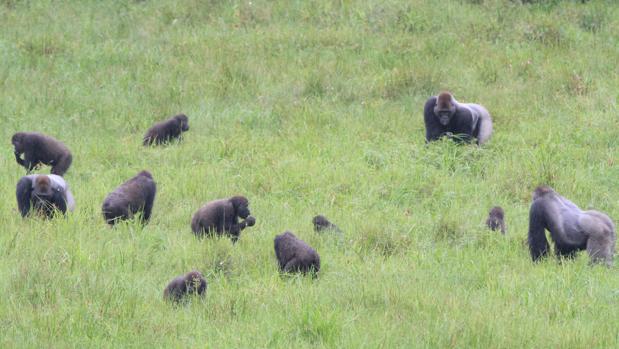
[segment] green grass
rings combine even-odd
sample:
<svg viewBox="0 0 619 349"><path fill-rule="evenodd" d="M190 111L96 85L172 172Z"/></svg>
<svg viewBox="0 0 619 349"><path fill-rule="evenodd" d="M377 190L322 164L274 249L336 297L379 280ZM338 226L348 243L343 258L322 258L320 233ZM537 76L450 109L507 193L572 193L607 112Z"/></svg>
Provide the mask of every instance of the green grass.
<svg viewBox="0 0 619 349"><path fill-rule="evenodd" d="M508 0L318 1L4 1L0 1L0 139L4 140L0 160L0 258L0 347L144 347L279 348L352 347L610 348L619 346L619 276L616 268L591 267L584 252L573 262L558 263L554 258L532 265L525 243L531 194L536 185L548 184L583 208L593 207L619 218L618 113L619 81L619 4L610 0L575 1L541 0L528 4ZM61 220L20 219L14 197L15 184L25 171L15 163L9 139L15 131L41 131L63 140L75 157L66 178L76 196L77 211ZM495 134L486 147L458 146L446 140L425 146L422 108L427 97L447 88L461 101L485 104L494 118ZM112 230L105 225L99 208L106 194L142 169L151 170L159 188L150 225L129 223ZM196 240L190 230L191 215L207 200L245 194L258 223L244 232L236 246L226 239ZM273 249L273 237L288 229L319 250L322 266L319 279L279 276ZM193 269L202 270L209 283L207 295L181 308L163 302L162 290L172 278ZM179 112L188 114L191 128L181 144L148 149L141 146L142 135L151 124ZM310 218L324 213L345 231L344 241L313 233ZM505 207L509 234L504 237L484 229L486 214L494 204Z"/></svg>

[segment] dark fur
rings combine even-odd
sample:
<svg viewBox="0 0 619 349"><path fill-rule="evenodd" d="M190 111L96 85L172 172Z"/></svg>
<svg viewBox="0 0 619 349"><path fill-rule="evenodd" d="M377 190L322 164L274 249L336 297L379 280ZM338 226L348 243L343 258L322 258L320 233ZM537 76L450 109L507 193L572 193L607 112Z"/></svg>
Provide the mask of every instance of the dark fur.
<svg viewBox="0 0 619 349"><path fill-rule="evenodd" d="M61 142L49 136L40 133L32 132L16 132L12 138L12 143L14 147L14 154L17 163L27 169L28 173L41 164L52 166L50 173L62 176L66 173L72 162L72 156L68 148ZM24 154L24 159L20 158L22 153Z"/></svg>
<svg viewBox="0 0 619 349"><path fill-rule="evenodd" d="M185 114L179 114L167 120L155 124L148 130L144 136L143 143L146 146L154 144L160 144L169 142L173 139L180 138L183 132L189 131L188 118Z"/></svg>
<svg viewBox="0 0 619 349"><path fill-rule="evenodd" d="M117 188L106 197L102 206L103 215L109 225L113 225L120 220L132 219L137 212L142 212L141 219L142 223L147 223L150 219L156 192L156 184L151 174L147 171L142 171L134 177L125 182Z"/></svg>
<svg viewBox="0 0 619 349"><path fill-rule="evenodd" d="M485 108L477 104L465 103L458 103L449 92L443 92L436 96L430 97L427 101L424 107L424 119L426 130L426 142L430 142L438 139L444 136L448 136L459 142L470 142L473 138L477 138L477 143L482 144L488 140L492 132L492 121L489 114ZM442 119L446 124L441 123Z"/></svg>
<svg viewBox="0 0 619 349"><path fill-rule="evenodd" d="M167 286L164 291L164 299L179 303L185 296L193 294L204 296L207 288L207 283L202 274L197 271L191 271L191 272L173 279Z"/></svg>
<svg viewBox="0 0 619 349"><path fill-rule="evenodd" d="M487 219L486 224L491 230L495 231L500 229L501 233L504 235L506 232L506 228L504 218L504 211L500 206L495 206L490 210L489 215Z"/></svg>
<svg viewBox="0 0 619 349"><path fill-rule="evenodd" d="M191 226L194 233L199 236L208 235L214 233L218 235L229 235L234 243L238 240L241 231L247 227L255 225L255 218L250 215L249 204L248 200L243 196L235 196L228 199L220 199L209 202L199 209L193 216ZM245 220L239 223L239 218Z"/></svg>
<svg viewBox="0 0 619 349"><path fill-rule="evenodd" d="M64 214L67 209L67 205L65 196L61 188L53 188L49 178L45 175L40 175L34 179L34 184L32 178L25 176L18 181L16 188L16 195L19 211L23 218L33 209L36 212L43 215L48 218L52 218L56 210Z"/></svg>
<svg viewBox="0 0 619 349"><path fill-rule="evenodd" d="M615 247L616 237L614 224L608 216L598 211L593 210L585 211L580 210L575 204L555 192L552 188L543 186L536 189L533 196L533 200L530 210L530 218L528 238L528 242L532 260L537 261L546 256L550 248L545 234L545 230L549 231L555 246L555 252L558 257L573 258L578 251L587 249L591 262L602 262L611 266Z"/></svg>
<svg viewBox="0 0 619 349"><path fill-rule="evenodd" d="M316 215L312 220L312 222L314 226L314 231L318 233L320 233L326 231L332 231L338 233L342 233L338 226L330 222L325 216L321 215Z"/></svg>
<svg viewBox="0 0 619 349"><path fill-rule="evenodd" d="M280 270L283 272L299 272L303 273L312 272L317 273L320 269L320 258L316 250L303 241L297 238L293 233L287 231L282 234L276 236L274 240L274 247Z"/></svg>

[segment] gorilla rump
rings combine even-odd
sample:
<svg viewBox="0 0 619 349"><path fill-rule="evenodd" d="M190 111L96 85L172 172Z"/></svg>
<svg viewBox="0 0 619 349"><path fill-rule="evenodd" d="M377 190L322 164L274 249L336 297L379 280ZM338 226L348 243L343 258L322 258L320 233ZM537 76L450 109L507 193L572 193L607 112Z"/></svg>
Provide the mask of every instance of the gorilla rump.
<svg viewBox="0 0 619 349"><path fill-rule="evenodd" d="M156 185L151 174L147 171L142 171L132 178L125 182L112 192L106 197L102 206L103 215L109 225L113 225L120 220L124 220L131 219L137 212L142 212L141 219L142 223L146 223L150 218L156 193Z"/></svg>
<svg viewBox="0 0 619 349"><path fill-rule="evenodd" d="M498 206L494 206L490 211L486 223L489 229L495 231L500 229L501 233L504 235L506 232L506 228L504 218L504 210Z"/></svg>
<svg viewBox="0 0 619 349"><path fill-rule="evenodd" d="M550 247L545 235L545 230L549 231L555 246L555 252L558 257L573 258L578 251L587 249L591 263L602 262L611 266L613 257L616 239L615 226L608 216L598 211L593 210L583 211L573 203L555 192L551 187L541 186L535 190L529 216L529 223L528 242L532 260L537 261L546 256Z"/></svg>
<svg viewBox="0 0 619 349"><path fill-rule="evenodd" d="M426 141L429 142L436 140L444 136L449 136L454 138L458 141L463 141L470 142L472 138L476 138L479 145L485 143L490 137L492 133L492 120L488 111L482 105L467 103L459 103L455 99L449 92L443 92L436 96L430 97L427 101L424 108L424 119L426 131Z"/></svg>
<svg viewBox="0 0 619 349"><path fill-rule="evenodd" d="M317 273L320 269L320 258L316 250L311 247L306 243L295 236L292 232L287 231L282 234L276 236L274 240L274 249L278 261L279 267L282 272L299 272L303 273L312 272Z"/></svg>
<svg viewBox="0 0 619 349"><path fill-rule="evenodd" d="M49 136L40 133L32 132L17 132L12 137L12 143L14 147L14 154L17 163L25 168L29 172L41 164L52 165L51 173L60 176L64 175L72 163L72 156L68 148L61 142ZM20 158L22 153L24 154L24 159Z"/></svg>
<svg viewBox="0 0 619 349"><path fill-rule="evenodd" d="M23 218L33 209L36 212L45 216L51 218L56 210L64 214L68 210L73 211L75 206L75 202L67 184L63 178L57 175L45 175L33 174L21 178L18 182L16 188L16 196L19 210Z"/></svg>
<svg viewBox="0 0 619 349"><path fill-rule="evenodd" d="M197 271L191 271L172 280L167 286L164 291L164 299L179 303L186 295L196 294L202 296L204 295L207 288L207 283L202 274Z"/></svg>
<svg viewBox="0 0 619 349"><path fill-rule="evenodd" d="M255 225L255 218L250 215L249 204L248 200L243 196L235 196L228 199L220 199L209 202L199 209L194 215L191 223L192 231L199 236L215 233L218 235L229 235L234 243L237 241L241 231L247 227ZM239 218L245 220L239 223Z"/></svg>
<svg viewBox="0 0 619 349"><path fill-rule="evenodd" d="M167 120L155 124L144 134L143 143L146 146L154 144L160 144L168 142L173 139L180 138L182 133L189 130L188 117L182 113Z"/></svg>

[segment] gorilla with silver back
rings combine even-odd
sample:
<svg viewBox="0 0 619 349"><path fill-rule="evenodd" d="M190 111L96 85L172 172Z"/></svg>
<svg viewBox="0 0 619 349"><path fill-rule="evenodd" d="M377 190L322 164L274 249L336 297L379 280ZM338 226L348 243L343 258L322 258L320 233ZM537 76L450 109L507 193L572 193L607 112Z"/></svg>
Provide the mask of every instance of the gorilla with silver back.
<svg viewBox="0 0 619 349"><path fill-rule="evenodd" d="M612 263L616 240L615 226L608 216L596 210L583 211L572 202L555 192L552 188L545 186L539 186L534 193L529 215L529 223L528 242L532 260L537 261L546 256L550 247L545 235L545 230L548 230L555 245L555 252L558 257L573 258L578 251L587 249L591 263L601 262L610 266Z"/></svg>
<svg viewBox="0 0 619 349"><path fill-rule="evenodd" d="M466 103L460 103L448 92L443 92L436 96L430 97L427 101L424 107L424 119L426 130L426 142L430 142L438 139L444 136L448 136L459 142L470 142L473 138L477 138L477 144L481 145L488 141L492 133L492 120L488 111L482 106L478 104Z"/></svg>
<svg viewBox="0 0 619 349"><path fill-rule="evenodd" d="M73 211L75 207L75 201L66 181L60 176L51 174L49 175L34 174L22 177L18 182L16 188L16 196L19 210L23 218L29 213L31 209L49 218L53 216L54 211L57 210L64 214L68 210Z"/></svg>

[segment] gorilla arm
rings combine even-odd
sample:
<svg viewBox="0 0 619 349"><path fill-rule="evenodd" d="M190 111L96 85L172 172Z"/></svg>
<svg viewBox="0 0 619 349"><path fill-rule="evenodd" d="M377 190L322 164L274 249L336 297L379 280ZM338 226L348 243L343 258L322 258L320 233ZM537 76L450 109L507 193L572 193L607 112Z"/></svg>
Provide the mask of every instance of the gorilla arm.
<svg viewBox="0 0 619 349"><path fill-rule="evenodd" d="M33 189L33 183L32 178L28 177L22 177L18 182L16 189L16 196L19 210L23 218L27 215L30 210L31 203L31 197Z"/></svg>

